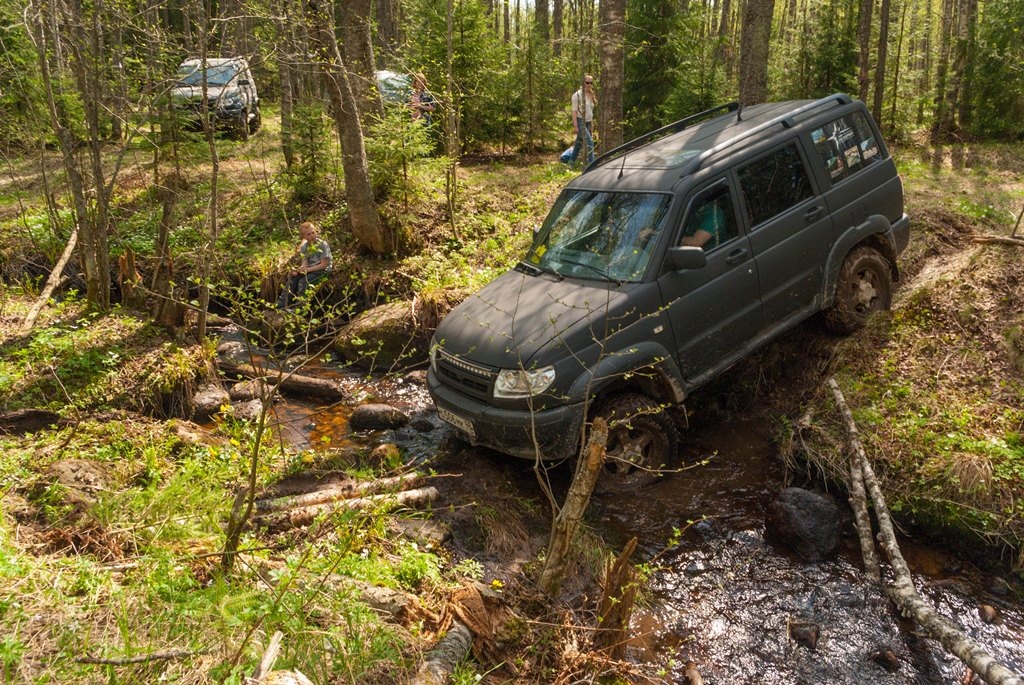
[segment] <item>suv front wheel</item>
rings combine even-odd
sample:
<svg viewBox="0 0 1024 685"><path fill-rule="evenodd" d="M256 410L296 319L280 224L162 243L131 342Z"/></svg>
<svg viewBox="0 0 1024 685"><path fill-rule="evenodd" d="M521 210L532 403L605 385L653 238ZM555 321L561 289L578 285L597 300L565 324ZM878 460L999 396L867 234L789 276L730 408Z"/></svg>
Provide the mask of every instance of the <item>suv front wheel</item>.
<svg viewBox="0 0 1024 685"><path fill-rule="evenodd" d="M892 274L888 261L874 248L863 246L853 250L848 254L839 271L833 305L825 311L825 322L827 327L834 332L842 334L850 334L863 327L871 313L890 309L893 290Z"/></svg>
<svg viewBox="0 0 1024 685"><path fill-rule="evenodd" d="M610 396L598 402L593 415L603 417L608 422L608 437L604 467L596 486L597 491L618 492L636 489L656 481L667 466L675 462L679 436L675 423L659 404L647 396L635 393L624 393Z"/></svg>

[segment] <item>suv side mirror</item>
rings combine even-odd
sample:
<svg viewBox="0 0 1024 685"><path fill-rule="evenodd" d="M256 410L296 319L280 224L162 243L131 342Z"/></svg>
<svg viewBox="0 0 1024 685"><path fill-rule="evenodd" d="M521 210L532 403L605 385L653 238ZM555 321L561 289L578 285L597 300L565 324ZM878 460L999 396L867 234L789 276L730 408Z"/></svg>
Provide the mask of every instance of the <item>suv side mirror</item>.
<svg viewBox="0 0 1024 685"><path fill-rule="evenodd" d="M668 252L669 259L673 269L678 270L703 268L706 264L706 255L703 249L699 247L687 246L677 246L669 249Z"/></svg>

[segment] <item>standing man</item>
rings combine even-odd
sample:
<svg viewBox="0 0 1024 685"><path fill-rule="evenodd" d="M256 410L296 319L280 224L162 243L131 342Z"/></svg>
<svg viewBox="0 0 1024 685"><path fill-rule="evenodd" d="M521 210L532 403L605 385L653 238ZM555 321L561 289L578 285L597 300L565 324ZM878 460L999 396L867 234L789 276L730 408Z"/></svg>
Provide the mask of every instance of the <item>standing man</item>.
<svg viewBox="0 0 1024 685"><path fill-rule="evenodd" d="M278 308L284 309L289 307L293 299L303 295L309 288L325 278L329 274L332 267L332 257L329 245L324 239L320 238L318 228L313 222L307 221L299 226L301 241L297 249L297 255L300 259L298 266L290 271L286 286L283 290L278 300Z"/></svg>
<svg viewBox="0 0 1024 685"><path fill-rule="evenodd" d="M586 144L587 164L594 162L594 144L592 134L592 126L594 110L597 103L593 88L593 77L585 74L582 87L573 94L571 100L573 125L575 137L575 143L568 161L570 165L574 166L581 153L583 145Z"/></svg>

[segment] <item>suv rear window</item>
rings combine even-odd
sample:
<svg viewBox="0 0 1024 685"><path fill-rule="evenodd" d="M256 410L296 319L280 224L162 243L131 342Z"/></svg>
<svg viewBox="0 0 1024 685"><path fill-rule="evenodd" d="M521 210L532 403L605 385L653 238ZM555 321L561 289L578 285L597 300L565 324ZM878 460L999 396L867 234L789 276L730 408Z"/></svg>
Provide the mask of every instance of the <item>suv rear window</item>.
<svg viewBox="0 0 1024 685"><path fill-rule="evenodd" d="M747 212L750 218L751 226L755 226L781 213L811 197L813 193L806 168L794 142L739 169L738 175Z"/></svg>
<svg viewBox="0 0 1024 685"><path fill-rule="evenodd" d="M881 151L870 126L862 114L857 111L838 118L822 127L812 130L811 138L832 182L839 182L881 157Z"/></svg>

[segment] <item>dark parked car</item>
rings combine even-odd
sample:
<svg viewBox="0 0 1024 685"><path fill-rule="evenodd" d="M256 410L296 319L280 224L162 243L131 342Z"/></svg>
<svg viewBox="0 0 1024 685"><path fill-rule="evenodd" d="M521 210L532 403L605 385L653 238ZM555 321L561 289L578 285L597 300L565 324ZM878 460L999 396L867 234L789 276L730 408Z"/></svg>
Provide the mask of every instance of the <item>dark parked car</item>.
<svg viewBox="0 0 1024 685"><path fill-rule="evenodd" d="M176 84L171 92L172 102L177 112L193 127L201 127L200 113L203 107L203 81L205 73L207 95L206 107L214 127L225 129L238 138L245 138L261 126L258 92L246 59L239 57L226 58L207 58L204 73L200 59L189 59L182 62L178 69Z"/></svg>
<svg viewBox="0 0 1024 685"><path fill-rule="evenodd" d="M864 105L841 93L816 101L790 101L741 108L735 103L703 112L653 132L599 157L561 193L522 262L455 308L439 325L433 341L428 386L440 416L471 442L524 458L560 459L577 454L589 417L603 416L611 424L604 487L626 489L646 482L675 456L679 434L673 412L692 391L796 324L821 311L829 328L847 334L863 326L872 313L890 308L899 255L908 244L910 226L895 165Z"/></svg>

